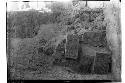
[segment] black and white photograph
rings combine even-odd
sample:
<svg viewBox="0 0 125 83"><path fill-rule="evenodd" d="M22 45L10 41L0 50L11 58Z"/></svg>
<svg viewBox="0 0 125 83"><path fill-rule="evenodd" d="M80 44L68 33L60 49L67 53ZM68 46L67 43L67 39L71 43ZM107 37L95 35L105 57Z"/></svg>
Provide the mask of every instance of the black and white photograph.
<svg viewBox="0 0 125 83"><path fill-rule="evenodd" d="M75 80L85 81L89 80L91 81L112 82L122 82L121 72L124 71L120 68L122 67L121 61L122 63L122 40L121 36L122 31L121 22L121 0L34 0L30 1L16 0L11 0L6 2L6 45L7 79L8 83L11 83L8 81L14 81L23 80L21 81L30 80L64 80L62 81L70 80L68 81Z"/></svg>

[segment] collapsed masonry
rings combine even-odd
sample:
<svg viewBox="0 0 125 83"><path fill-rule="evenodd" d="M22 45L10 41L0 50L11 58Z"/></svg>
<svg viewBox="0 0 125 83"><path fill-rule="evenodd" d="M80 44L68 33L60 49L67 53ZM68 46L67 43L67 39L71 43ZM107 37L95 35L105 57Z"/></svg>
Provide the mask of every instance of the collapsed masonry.
<svg viewBox="0 0 125 83"><path fill-rule="evenodd" d="M112 71L112 53L107 43L106 36L106 23L104 20L105 16L104 18L103 10L102 9L98 9L96 10L88 10L80 11L79 14L75 15L74 19L78 20L73 23L69 23L75 28L72 28L70 26L70 29L75 32L74 33L68 34L66 39L65 39L58 45L56 49L56 53L58 57L58 58L55 59L54 64L60 66L68 67L69 68L74 72L85 74L110 74ZM82 26L75 26L77 25L81 24L80 25Z"/></svg>

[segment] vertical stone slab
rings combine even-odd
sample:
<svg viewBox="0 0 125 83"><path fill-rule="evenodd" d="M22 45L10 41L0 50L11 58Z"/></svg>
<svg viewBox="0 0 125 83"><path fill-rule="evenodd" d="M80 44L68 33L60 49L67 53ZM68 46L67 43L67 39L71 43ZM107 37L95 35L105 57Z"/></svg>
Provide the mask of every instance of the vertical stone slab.
<svg viewBox="0 0 125 83"><path fill-rule="evenodd" d="M111 57L113 57L109 54L101 53L97 53L96 56L95 61L93 67L94 67L93 71L94 70L93 72L96 74L101 74L99 75L108 74L112 73L112 69L111 71L112 67L112 61Z"/></svg>
<svg viewBox="0 0 125 83"><path fill-rule="evenodd" d="M66 50L65 58L66 56L66 58L70 58L77 59L78 55L78 54L79 40L78 35L74 34L76 35L73 34L71 34L67 36Z"/></svg>

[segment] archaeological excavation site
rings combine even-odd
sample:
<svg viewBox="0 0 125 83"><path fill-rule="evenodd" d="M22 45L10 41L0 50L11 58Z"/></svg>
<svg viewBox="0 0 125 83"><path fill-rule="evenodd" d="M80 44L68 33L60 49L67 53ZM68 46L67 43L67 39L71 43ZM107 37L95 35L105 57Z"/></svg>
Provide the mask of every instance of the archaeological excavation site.
<svg viewBox="0 0 125 83"><path fill-rule="evenodd" d="M17 11L7 11L7 60L8 58L7 67L7 72L8 80L107 80L115 82L121 82L121 33L120 2L118 3L107 2L103 2L102 6L98 7L91 7L91 3L89 6L89 2L81 1L76 0L69 3L57 2L45 3L47 8L51 10L49 12L45 10L45 8L37 10L33 8L27 11L23 10ZM27 8L27 7L31 8L32 5L27 2L22 8ZM37 4L37 8L41 4ZM29 4L29 6L26 5ZM41 2L36 2L39 3Z"/></svg>

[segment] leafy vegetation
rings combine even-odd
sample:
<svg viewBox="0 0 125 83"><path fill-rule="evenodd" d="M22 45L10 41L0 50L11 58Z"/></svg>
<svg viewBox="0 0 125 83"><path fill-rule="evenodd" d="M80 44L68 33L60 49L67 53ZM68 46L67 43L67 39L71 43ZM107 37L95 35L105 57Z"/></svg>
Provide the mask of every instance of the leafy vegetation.
<svg viewBox="0 0 125 83"><path fill-rule="evenodd" d="M36 11L19 11L17 12L7 12L8 17L7 18L7 28L8 36L11 35L10 37L13 38L31 38L35 37L38 33L39 29L41 25L46 24L55 23L59 21L57 19L59 15L57 14L59 13L51 13L53 14L49 13L43 13Z"/></svg>

